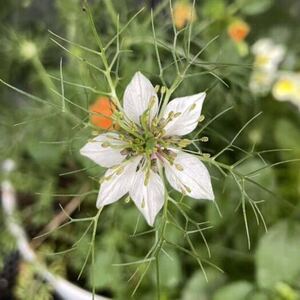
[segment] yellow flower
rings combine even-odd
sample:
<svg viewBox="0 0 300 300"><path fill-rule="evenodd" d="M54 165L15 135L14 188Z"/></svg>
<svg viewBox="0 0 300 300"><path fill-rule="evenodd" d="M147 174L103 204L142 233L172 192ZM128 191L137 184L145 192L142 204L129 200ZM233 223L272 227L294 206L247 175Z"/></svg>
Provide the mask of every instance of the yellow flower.
<svg viewBox="0 0 300 300"><path fill-rule="evenodd" d="M300 107L300 73L286 72L287 73L282 73L275 83L272 90L273 95L275 99L282 101L290 101Z"/></svg>
<svg viewBox="0 0 300 300"><path fill-rule="evenodd" d="M173 17L175 25L177 29L181 29L188 23L195 21L196 17L196 12L193 6L190 2L186 1L178 1L174 4L173 9Z"/></svg>

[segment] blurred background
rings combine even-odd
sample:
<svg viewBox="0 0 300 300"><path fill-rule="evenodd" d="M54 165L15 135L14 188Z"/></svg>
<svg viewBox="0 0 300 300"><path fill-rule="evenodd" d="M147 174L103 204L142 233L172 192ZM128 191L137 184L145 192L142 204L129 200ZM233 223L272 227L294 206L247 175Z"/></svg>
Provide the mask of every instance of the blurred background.
<svg viewBox="0 0 300 300"><path fill-rule="evenodd" d="M111 60L117 51L119 55L113 73L117 86L117 92L121 95L135 71L140 70L149 77L154 84L162 84L162 79L169 86L174 79L174 30L179 33L175 55L180 59L187 57L185 46L190 34L190 51L193 56L201 49L201 55L192 64L189 74L174 96L188 95L207 89L208 95L203 110L206 119L198 126L209 141L200 145L202 151L213 156L229 144L239 131L243 129L229 151L223 153L217 160L228 165L236 164L238 172L249 175L256 182L246 181L245 185L250 201L244 203L238 186L232 176L223 176L216 170L210 169L218 206L185 198L188 208L184 208L192 219L204 224L203 231L191 234L189 240L172 226L167 233L171 241L180 247L166 247L160 258L161 299L204 300L300 300L300 165L297 161L300 155L300 0L201 0L145 1L90 0L89 4L95 24L104 44L108 45L107 56ZM97 294L116 299L135 299L156 299L156 277L153 265L145 271L144 264L123 266L119 264L142 260L153 244L154 233L137 235L150 229L142 220L137 223L139 213L132 204L122 201L105 209L101 216L95 241L95 268L93 273L89 259L79 279L86 257L91 236L86 222L76 222L62 228L56 229L69 220L66 213L74 218L94 216L96 210L95 203L100 177L105 171L79 155L79 149L98 128L89 118L91 107L99 97L104 97L108 87L103 76L96 68L102 65L96 53L97 44L90 25L86 6L80 0L13 0L0 2L0 148L1 182L9 180L16 191L17 207L13 217L28 235L31 248L51 272L89 291L94 287ZM55 288L37 273L36 266L22 258L18 250L18 242L8 229L9 217L7 211L0 205L0 299L60 299ZM188 248L191 239L195 252L203 259L203 272L194 257L181 250ZM66 103L67 113L60 109L62 82ZM155 45L159 51L164 72L161 77ZM186 222L181 214L174 212L180 224ZM150 20L153 9L154 27ZM34 238L50 231L50 235ZM175 193L173 197L179 201L180 196Z"/></svg>

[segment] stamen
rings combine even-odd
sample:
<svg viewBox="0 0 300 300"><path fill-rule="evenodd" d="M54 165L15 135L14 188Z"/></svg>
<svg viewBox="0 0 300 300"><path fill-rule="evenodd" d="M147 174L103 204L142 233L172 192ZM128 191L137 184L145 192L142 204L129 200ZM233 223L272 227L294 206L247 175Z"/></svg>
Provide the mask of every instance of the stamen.
<svg viewBox="0 0 300 300"><path fill-rule="evenodd" d="M183 166L179 164L175 164L176 169L179 171L183 171L184 170Z"/></svg>
<svg viewBox="0 0 300 300"><path fill-rule="evenodd" d="M186 188L187 193L191 193L191 190L188 186L184 185L185 190Z"/></svg>
<svg viewBox="0 0 300 300"><path fill-rule="evenodd" d="M181 188L181 192L183 195L187 195L187 193L185 189L183 188Z"/></svg>
<svg viewBox="0 0 300 300"><path fill-rule="evenodd" d="M183 140L179 140L178 144L181 148L185 148L186 147L192 143L192 141L187 139L181 139Z"/></svg>
<svg viewBox="0 0 300 300"><path fill-rule="evenodd" d="M147 169L147 171L145 173L144 185L147 186L149 182L150 178L150 169Z"/></svg>
<svg viewBox="0 0 300 300"><path fill-rule="evenodd" d="M198 121L199 122L203 122L205 120L205 116L204 115L200 115L200 117Z"/></svg>
<svg viewBox="0 0 300 300"><path fill-rule="evenodd" d="M104 142L100 145L104 148L107 148L111 146L112 145L108 142Z"/></svg>
<svg viewBox="0 0 300 300"><path fill-rule="evenodd" d="M124 167L122 166L120 166L115 172L116 175L120 175L124 170Z"/></svg>
<svg viewBox="0 0 300 300"><path fill-rule="evenodd" d="M162 86L160 91L162 95L163 94L165 93L167 88L165 87L167 86Z"/></svg>
<svg viewBox="0 0 300 300"><path fill-rule="evenodd" d="M128 137L126 137L122 134L120 134L119 137L120 140L123 141L127 141L128 139Z"/></svg>
<svg viewBox="0 0 300 300"><path fill-rule="evenodd" d="M173 165L177 155L172 151L165 149L167 150L165 150L162 152L160 152L161 155L172 165Z"/></svg>
<svg viewBox="0 0 300 300"><path fill-rule="evenodd" d="M152 127L157 127L157 126L159 122L159 120L157 116L156 115L153 119L152 123Z"/></svg>
<svg viewBox="0 0 300 300"><path fill-rule="evenodd" d="M199 139L201 140L199 141L204 142L208 142L209 140L210 139L206 136L203 137Z"/></svg>
<svg viewBox="0 0 300 300"><path fill-rule="evenodd" d="M124 149L120 151L121 155L126 155L130 154L130 153L129 149Z"/></svg>
<svg viewBox="0 0 300 300"><path fill-rule="evenodd" d="M99 183L101 184L105 181L108 181L112 179L113 175L114 174L112 174L108 176L104 176L100 179Z"/></svg>
<svg viewBox="0 0 300 300"><path fill-rule="evenodd" d="M159 136L162 136L166 134L166 130L162 129L161 130Z"/></svg>
<svg viewBox="0 0 300 300"><path fill-rule="evenodd" d="M168 115L168 119L173 119L175 114L173 111L170 111Z"/></svg>
<svg viewBox="0 0 300 300"><path fill-rule="evenodd" d="M151 110L155 104L156 100L155 102L156 98L155 96L152 96L149 103L149 109Z"/></svg>
<svg viewBox="0 0 300 300"><path fill-rule="evenodd" d="M189 111L190 112L195 109L197 105L195 104L197 103L193 103L190 108Z"/></svg>

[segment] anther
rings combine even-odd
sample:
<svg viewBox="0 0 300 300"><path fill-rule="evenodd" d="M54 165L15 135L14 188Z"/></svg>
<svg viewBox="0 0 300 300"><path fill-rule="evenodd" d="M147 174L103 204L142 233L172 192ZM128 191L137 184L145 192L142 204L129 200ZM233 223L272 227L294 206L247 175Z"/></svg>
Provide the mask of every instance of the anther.
<svg viewBox="0 0 300 300"><path fill-rule="evenodd" d="M124 171L124 167L122 166L118 168L115 173L117 174L115 175L119 175Z"/></svg>
<svg viewBox="0 0 300 300"><path fill-rule="evenodd" d="M203 115L201 115L198 121L199 122L203 122L205 120L205 116Z"/></svg>
<svg viewBox="0 0 300 300"><path fill-rule="evenodd" d="M153 105L154 107L156 100L155 102L156 98L155 96L152 96L150 100L149 107L149 109L153 108Z"/></svg>
<svg viewBox="0 0 300 300"><path fill-rule="evenodd" d="M191 144L192 142L192 141L187 139L183 139L179 141L178 145L183 148Z"/></svg>
<svg viewBox="0 0 300 300"><path fill-rule="evenodd" d="M199 139L201 140L199 141L204 142L208 142L209 140L210 139L206 136L203 137Z"/></svg>
<svg viewBox="0 0 300 300"><path fill-rule="evenodd" d="M124 149L120 151L121 155L128 155L129 154L129 150L128 149Z"/></svg>
<svg viewBox="0 0 300 300"><path fill-rule="evenodd" d="M183 171L184 170L183 166L179 164L175 164L176 169L179 171Z"/></svg>
<svg viewBox="0 0 300 300"><path fill-rule="evenodd" d="M106 176L102 177L102 180L101 178L99 182L100 184L103 183L105 181L112 180L110 179L114 176L112 175L107 176L105 177Z"/></svg>
<svg viewBox="0 0 300 300"><path fill-rule="evenodd" d="M168 119L172 119L174 117L175 113L172 111L170 111L168 115Z"/></svg>
<svg viewBox="0 0 300 300"><path fill-rule="evenodd" d="M162 136L166 134L166 130L162 129L161 130L159 136Z"/></svg>
<svg viewBox="0 0 300 300"><path fill-rule="evenodd" d="M196 103L193 103L190 108L189 111L191 111L195 109L196 107Z"/></svg>
<svg viewBox="0 0 300 300"><path fill-rule="evenodd" d="M111 146L109 142L104 142L100 145L104 148L107 148Z"/></svg>
<svg viewBox="0 0 300 300"><path fill-rule="evenodd" d="M191 193L191 190L188 186L184 185L185 189L186 189L187 193Z"/></svg>
<svg viewBox="0 0 300 300"><path fill-rule="evenodd" d="M145 175L144 184L146 187L148 185L150 178L150 173L148 170Z"/></svg>

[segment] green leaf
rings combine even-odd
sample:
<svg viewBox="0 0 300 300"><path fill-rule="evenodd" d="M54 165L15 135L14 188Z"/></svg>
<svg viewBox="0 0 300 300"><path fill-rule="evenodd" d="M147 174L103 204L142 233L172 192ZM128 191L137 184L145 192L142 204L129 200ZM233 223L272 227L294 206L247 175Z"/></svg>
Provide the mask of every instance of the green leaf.
<svg viewBox="0 0 300 300"><path fill-rule="evenodd" d="M166 253L162 252L159 258L159 266L161 282L161 285L167 288L171 289L176 287L180 281L182 272L180 267L180 263L179 258L175 251L173 250L167 250ZM155 275L155 272L153 272L153 275Z"/></svg>
<svg viewBox="0 0 300 300"><path fill-rule="evenodd" d="M218 290L215 294L213 298L213 300L242 300L247 299L247 297L253 289L253 288L252 284L246 281L239 281L227 285Z"/></svg>
<svg viewBox="0 0 300 300"><path fill-rule="evenodd" d="M111 251L105 251L102 249L98 251L97 250L94 269L91 264L91 270L88 274L89 287L90 286L91 287L95 286L96 289L104 288L108 288L112 286L117 280L118 282L118 276L117 272L120 271L112 265L117 261L115 261ZM94 271L94 279L93 276L93 269Z"/></svg>
<svg viewBox="0 0 300 300"><path fill-rule="evenodd" d="M251 292L251 296L250 296L246 299L251 300L269 300L271 299L267 296L268 295L262 292L256 292L252 294Z"/></svg>
<svg viewBox="0 0 300 300"><path fill-rule="evenodd" d="M226 223L230 221L236 208L237 201L240 201L241 195L236 183L232 177L228 177L226 181L226 188L223 193L224 200L226 198L236 200L234 201L224 201L220 198L218 205L223 216L221 219L214 205L208 206L207 211L207 219L215 226L219 226ZM264 187L268 189L273 191L276 187L274 171L272 168L265 168L257 173L252 179L259 184ZM245 186L247 193L254 201L261 200L271 200L270 195L258 187L254 184L246 181ZM238 166L236 170L243 174L247 174L254 171L264 168L265 164L258 159L249 159ZM276 215L276 208L273 203L275 203L270 201L271 205L268 208L268 217ZM248 210L251 216L252 221L253 219L252 208L249 206ZM262 205L258 207L263 211L266 204Z"/></svg>
<svg viewBox="0 0 300 300"><path fill-rule="evenodd" d="M283 120L279 120L276 124L276 128L274 132L276 141L279 147L282 148L288 148L294 150L298 153L300 153L300 134L299 130L294 124L289 121L285 119L281 119ZM294 151L292 154L295 155Z"/></svg>
<svg viewBox="0 0 300 300"><path fill-rule="evenodd" d="M50 170L55 170L63 159L62 155L64 146L44 143L46 141L52 141L59 138L57 137L57 133L54 128L49 127L40 128L37 123L34 131L31 136L29 136L26 142L25 146L31 158L38 164L40 168Z"/></svg>
<svg viewBox="0 0 300 300"><path fill-rule="evenodd" d="M263 288L273 288L279 281L285 281L291 284L300 275L300 238L299 240L300 233L300 224L284 221L277 224L270 229L260 240L256 254L257 278L258 285Z"/></svg>
<svg viewBox="0 0 300 300"><path fill-rule="evenodd" d="M273 0L251 0L247 1L239 1L244 3L243 4L241 8L242 13L249 15L253 15L260 14L266 11L272 6L273 2Z"/></svg>
<svg viewBox="0 0 300 300"><path fill-rule="evenodd" d="M215 18L221 18L225 13L225 4L223 0L210 0L206 1L203 7L203 13L206 17Z"/></svg>
<svg viewBox="0 0 300 300"><path fill-rule="evenodd" d="M211 295L213 291L217 289L225 280L225 275L220 272L216 270L212 269L207 269L206 272L208 280L207 282L204 275L201 270L194 273L188 281L186 285L183 290L181 298L183 300L206 300L211 299Z"/></svg>

